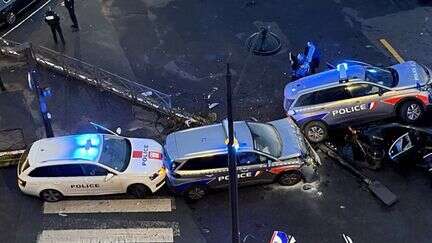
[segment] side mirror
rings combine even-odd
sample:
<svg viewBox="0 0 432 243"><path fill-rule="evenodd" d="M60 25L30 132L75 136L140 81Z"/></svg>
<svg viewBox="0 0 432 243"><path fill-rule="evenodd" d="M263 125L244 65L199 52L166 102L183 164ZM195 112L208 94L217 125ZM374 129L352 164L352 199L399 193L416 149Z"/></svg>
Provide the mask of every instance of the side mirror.
<svg viewBox="0 0 432 243"><path fill-rule="evenodd" d="M293 110L289 110L288 113L288 115L292 116L296 114L297 113Z"/></svg>
<svg viewBox="0 0 432 243"><path fill-rule="evenodd" d="M386 92L384 89L380 89L378 92L378 95L381 96Z"/></svg>
<svg viewBox="0 0 432 243"><path fill-rule="evenodd" d="M121 127L117 127L116 132L119 136L122 132L122 131Z"/></svg>
<svg viewBox="0 0 432 243"><path fill-rule="evenodd" d="M105 178L105 182L106 182L110 180L115 176L113 173L108 173Z"/></svg>

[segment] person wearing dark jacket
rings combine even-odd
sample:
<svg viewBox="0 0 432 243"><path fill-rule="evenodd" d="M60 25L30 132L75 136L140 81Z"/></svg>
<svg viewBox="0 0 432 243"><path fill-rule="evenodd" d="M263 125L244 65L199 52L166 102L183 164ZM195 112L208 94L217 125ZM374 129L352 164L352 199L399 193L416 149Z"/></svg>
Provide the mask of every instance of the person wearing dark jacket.
<svg viewBox="0 0 432 243"><path fill-rule="evenodd" d="M74 24L70 26L72 27L75 31L79 30L78 22L76 16L74 6L74 0L64 0L65 7L66 7L69 13L72 23Z"/></svg>
<svg viewBox="0 0 432 243"><path fill-rule="evenodd" d="M51 29L54 41L57 45L58 41L57 40L57 32L64 46L65 42L64 37L62 33L62 30L60 24L60 18L50 7L47 12L45 14L45 21L49 26Z"/></svg>

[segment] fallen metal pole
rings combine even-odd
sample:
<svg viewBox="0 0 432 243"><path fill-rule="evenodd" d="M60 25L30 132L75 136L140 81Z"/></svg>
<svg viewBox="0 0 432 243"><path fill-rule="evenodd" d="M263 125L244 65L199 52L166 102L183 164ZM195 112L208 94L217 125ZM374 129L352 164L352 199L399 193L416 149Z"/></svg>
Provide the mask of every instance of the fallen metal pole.
<svg viewBox="0 0 432 243"><path fill-rule="evenodd" d="M132 85L141 86L140 84L130 81L109 72L77 59L63 55L47 48L39 47L39 52L36 50L34 54L36 62L40 65L48 69L84 82L90 85L98 87L135 103L152 109L162 114L181 120L190 124L201 125L210 123L209 119L198 115L188 113L182 109L171 107L171 101L165 102L168 104L163 104L138 93L126 85L121 87L111 82L111 78L122 79ZM26 57L23 53L25 51L27 44L23 44L10 41L0 38L0 53L4 55L16 57ZM103 78L95 77L84 70L77 68L55 60L57 58L63 60L67 60L79 63L92 68L98 72L102 72L108 76L107 78ZM161 92L146 87L148 90L162 94ZM55 58L49 58L47 52L51 57L55 56Z"/></svg>
<svg viewBox="0 0 432 243"><path fill-rule="evenodd" d="M382 202L389 207L398 201L398 197L385 186L377 180L370 179L355 168L343 158L334 151L334 150L323 144L318 144L318 148L323 152L340 164L349 171L356 176L361 179L363 183L367 185L370 192Z"/></svg>

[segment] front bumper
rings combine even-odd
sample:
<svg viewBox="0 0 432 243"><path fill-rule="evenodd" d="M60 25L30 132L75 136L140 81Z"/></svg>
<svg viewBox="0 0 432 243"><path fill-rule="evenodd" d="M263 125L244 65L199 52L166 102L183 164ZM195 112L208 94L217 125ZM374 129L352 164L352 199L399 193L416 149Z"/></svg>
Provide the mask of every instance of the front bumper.
<svg viewBox="0 0 432 243"><path fill-rule="evenodd" d="M300 171L303 175L304 182L309 183L315 182L315 181L319 180L319 175L317 169L317 167L313 165L308 165L306 164L299 168Z"/></svg>

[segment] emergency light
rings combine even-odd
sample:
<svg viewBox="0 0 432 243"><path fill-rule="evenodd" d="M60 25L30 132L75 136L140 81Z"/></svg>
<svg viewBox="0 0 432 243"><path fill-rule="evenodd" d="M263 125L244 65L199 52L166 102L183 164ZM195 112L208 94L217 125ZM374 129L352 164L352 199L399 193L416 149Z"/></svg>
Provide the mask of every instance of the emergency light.
<svg viewBox="0 0 432 243"><path fill-rule="evenodd" d="M348 81L347 71L348 67L348 64L346 63L341 63L336 66L337 71L339 71L339 81L340 83L344 83Z"/></svg>

